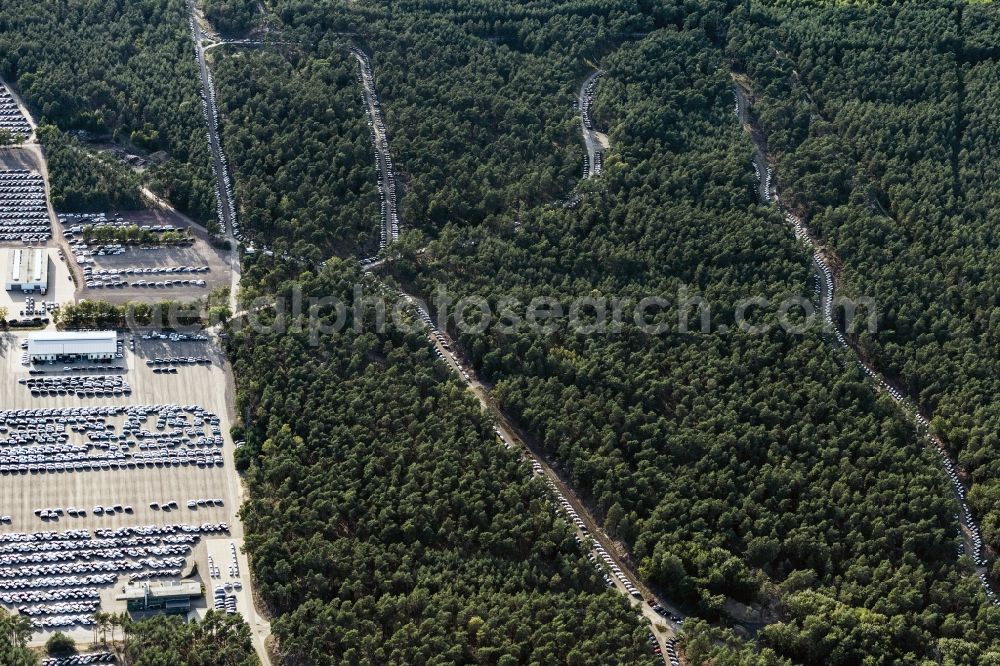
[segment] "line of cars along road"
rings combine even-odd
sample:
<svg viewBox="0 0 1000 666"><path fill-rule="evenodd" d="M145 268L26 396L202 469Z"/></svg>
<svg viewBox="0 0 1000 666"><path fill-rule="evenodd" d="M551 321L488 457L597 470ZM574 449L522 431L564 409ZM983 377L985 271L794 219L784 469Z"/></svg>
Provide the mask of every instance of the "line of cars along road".
<svg viewBox="0 0 1000 666"><path fill-rule="evenodd" d="M388 144L386 127L383 120L379 99L374 84L374 79L369 58L361 49L354 46L351 50L359 62L360 69L357 79L362 86L362 100L368 112L368 121L370 137L373 143L379 190L381 223L379 249L384 249L388 244L399 239L399 223L395 175ZM376 257L369 257L361 260L362 266L375 262Z"/></svg>
<svg viewBox="0 0 1000 666"><path fill-rule="evenodd" d="M611 575L615 576L631 596L641 600L642 596L640 591L625 574L602 545L590 536L587 527L572 505L549 477L545 475L541 464L535 460L529 460L534 474L544 477L552 492L556 505L564 511L571 521L590 542L592 552L587 555L594 564L608 586L614 585ZM412 305L421 321L428 326L434 339L445 349L450 350L450 346L442 333L436 328L428 311L421 305L416 303L407 295L401 292L401 296ZM654 600L650 602L651 608L661 616L674 622L679 626L683 624L683 618L669 611ZM494 429L501 443L507 448L511 446L498 427ZM471 381L467 372L459 365L459 371L467 381ZM440 350L434 349L439 358L446 360L444 355ZM577 536L578 541L583 541Z"/></svg>
<svg viewBox="0 0 1000 666"><path fill-rule="evenodd" d="M200 68L204 67L206 79L207 97L204 89L199 91L204 117L209 129L205 132L205 139L210 151L213 152L211 133L214 129L217 135L219 124L215 85L210 69L205 65L202 52L199 47L200 41L199 30L192 17L189 21L196 58ZM218 156L222 169L216 180L216 202L218 223L221 230L226 232L226 223L222 202L224 196L231 216L232 227L231 231L234 238L242 243L244 239L240 230L234 198L233 189L226 157L220 144L218 148Z"/></svg>
<svg viewBox="0 0 1000 666"><path fill-rule="evenodd" d="M63 657L49 657L41 661L40 666L91 666L101 664L114 664L118 662L112 652L104 651L99 653L80 654Z"/></svg>

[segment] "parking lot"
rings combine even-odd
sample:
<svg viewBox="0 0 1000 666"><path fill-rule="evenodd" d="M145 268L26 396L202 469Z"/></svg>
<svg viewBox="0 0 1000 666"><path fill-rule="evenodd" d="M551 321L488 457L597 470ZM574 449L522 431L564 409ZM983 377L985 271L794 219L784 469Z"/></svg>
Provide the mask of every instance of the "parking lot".
<svg viewBox="0 0 1000 666"><path fill-rule="evenodd" d="M127 395L34 397L19 380L35 377L21 361L21 344L27 333L8 333L0 337L0 411L109 407L133 413L90 417L94 423L60 424L62 416L50 417L45 433L66 459L86 460L84 468L41 471L9 470L11 455L27 449L9 443L12 431L30 426L5 425L6 432L0 432L0 452L9 469L0 479L0 517L10 517L0 527L0 550L25 544L4 542L5 535L46 531L86 530L91 536L57 544L49 542L41 546L72 548L58 564L45 563L46 575L62 574L82 563L73 557L78 548L86 550L102 534L117 546L152 537L138 537L126 529L145 526L228 524L229 532L209 532L172 554L168 540L157 546L145 544L130 547L166 549L143 559L115 558L114 563L127 562L127 569L95 574L114 580L84 586L47 584L42 588L17 589L13 594L57 593L62 596L72 589L97 590L103 611L124 611L124 603L112 599L131 576L153 576L161 565L171 574L180 556L185 561L177 571L188 573L195 568L208 597L193 604L200 614L212 605L213 587L231 580L228 561L216 557L222 578L210 578L204 539L218 540L226 550L231 539L241 544L242 532L234 517L242 491L232 465L233 445L228 434L230 421L226 396L232 389L223 367L224 359L214 341L134 337L134 352L130 334L123 337L123 371L99 371L121 377L132 389ZM172 419L188 428L204 413L204 424L195 429L211 439L211 415L217 416L222 445L193 441L181 446L190 452L190 462L182 464L177 458L155 463L150 461L169 452L157 440L177 434ZM203 356L209 363L186 364L178 374L156 373L146 360ZM37 364L34 369L46 369L45 378L67 378L88 375L87 362L71 364ZM147 416L134 416L136 406L177 405L177 412L167 412L163 429L156 421L160 412L150 408ZM58 628L85 643L93 638L90 627L76 622ZM76 598L65 600L46 601L45 609L81 608ZM223 464L196 465L195 456L221 454ZM56 627L37 630L32 643L42 643ZM92 565L107 566L87 556L82 562L89 573ZM39 622L61 617L50 613L31 617ZM250 612L250 606L236 593L239 610ZM95 460L113 460L110 468L100 469ZM129 467L121 462L146 460L142 466ZM118 449L127 431L131 446ZM240 553L240 571L245 574L247 563ZM134 419L131 432L125 427L128 417ZM16 578L31 578L22 568ZM196 408L196 413L184 412L183 406ZM71 453L64 445L77 445ZM126 530L99 533L94 530ZM89 364L104 367L107 362Z"/></svg>
<svg viewBox="0 0 1000 666"><path fill-rule="evenodd" d="M203 229L191 225L181 216L166 211L150 210L107 215L110 221L120 215L125 224L150 227L172 227L176 229L190 229L194 242L183 246L135 246L125 245L119 248L89 246L90 255L69 259L79 262L84 282L76 286L76 298L114 302L175 300L189 301L205 297L212 290L221 286L229 286L231 279L228 253L211 245ZM68 217L61 225L64 230L78 225L80 220ZM176 284L186 280L187 284Z"/></svg>
<svg viewBox="0 0 1000 666"><path fill-rule="evenodd" d="M249 588L244 579L249 575L249 567L246 555L242 551L242 539L222 538L212 538L205 541L206 554L205 558L209 582L206 586L206 608L197 610L199 618L211 607L221 610L226 610L226 604L230 603L229 611L234 608L246 618L254 617ZM217 601L221 594L222 600L222 609Z"/></svg>
<svg viewBox="0 0 1000 666"><path fill-rule="evenodd" d="M0 307L7 307L7 318L21 318L20 312L24 311L29 299L33 299L37 309L43 302L68 303L74 301L74 284L70 277L70 270L65 260L61 258L56 248L49 246L46 250L48 257L48 287L47 292L44 296L37 293L25 293L17 290L11 291L0 289ZM4 247L0 247L0 252L9 251ZM50 318L50 328L54 327Z"/></svg>
<svg viewBox="0 0 1000 666"><path fill-rule="evenodd" d="M0 170L0 241L9 243L36 244L45 244L51 237L51 227L47 208L44 184L42 177L39 173L28 169Z"/></svg>
<svg viewBox="0 0 1000 666"><path fill-rule="evenodd" d="M0 129L6 130L15 136L19 136L25 139L29 137L32 133L32 129L26 118L22 113L16 101L9 90L4 83L0 82Z"/></svg>

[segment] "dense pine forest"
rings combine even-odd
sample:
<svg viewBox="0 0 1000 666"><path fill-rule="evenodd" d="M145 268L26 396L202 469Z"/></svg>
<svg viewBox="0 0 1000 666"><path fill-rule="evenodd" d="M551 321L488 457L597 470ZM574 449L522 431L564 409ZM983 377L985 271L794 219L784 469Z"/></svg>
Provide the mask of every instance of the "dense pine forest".
<svg viewBox="0 0 1000 666"><path fill-rule="evenodd" d="M199 85L188 23L187 3L183 0L119 0L109 3L102 0L75 0L52 4L18 0L5 0L0 7L0 76L17 85L26 102L37 112L39 122L53 124L65 131L84 130L96 138L108 139L140 152L166 151L168 159L144 174L154 190L165 195L176 207L205 222L213 218L215 208L212 175L198 93ZM87 189L77 194L85 203L107 197L99 182L58 176Z"/></svg>
<svg viewBox="0 0 1000 666"><path fill-rule="evenodd" d="M85 148L79 140L51 125L39 127L38 137L45 147L47 160L51 174L51 195L54 208L58 211L72 211L85 212L115 210L134 210L143 208L140 196L141 182L139 176L128 169L125 165L108 155L92 153Z"/></svg>
<svg viewBox="0 0 1000 666"><path fill-rule="evenodd" d="M322 58L310 56L295 47L283 47L279 50L238 50L230 46L212 51L222 112L227 119L224 132L227 155L240 167L235 185L244 224L282 253L288 252L315 264L338 252L348 256L378 251L377 227L371 222L379 216L374 161L357 80L357 64L341 41Z"/></svg>
<svg viewBox="0 0 1000 666"><path fill-rule="evenodd" d="M842 281L851 292L876 296L883 305L879 333L857 336L863 352L897 381L933 419L931 429L945 441L969 476L971 505L983 516L983 527L992 547L1000 547L999 474L994 461L1000 451L1000 336L1000 254L997 250L998 205L996 140L1000 126L993 112L1000 78L993 44L1000 22L992 4L936 3L904 4L874 15L861 9L831 9L820 3L806 13L779 4L735 21L731 53L760 94L755 105L775 161L779 181L788 188L791 204L803 212L842 262Z"/></svg>
<svg viewBox="0 0 1000 666"><path fill-rule="evenodd" d="M397 333L312 334L305 317L266 324L280 333L265 334L248 329L229 340L239 382L238 408L246 420L246 444L240 451L252 498L241 511L249 533L247 540L262 593L280 619L273 625L285 663L378 664L460 663L481 664L552 663L652 663L639 621L619 596L606 590L565 521L556 517L546 488L517 457L502 448L479 406L433 359L422 335ZM361 275L354 265L336 260L318 275L300 275L304 298L337 296L346 302ZM315 321L332 330L336 312L324 307ZM276 354L282 358L283 371L273 372Z"/></svg>
<svg viewBox="0 0 1000 666"><path fill-rule="evenodd" d="M184 622L181 618L161 616L136 621L120 616L104 617L95 632L98 646L110 648L120 663L129 666L176 666L181 663L190 666L259 666L259 661L252 648L248 626L239 619L210 611L201 621ZM0 609L0 662L6 666L38 666L43 662L37 653L26 646L31 633L30 621ZM54 657L70 660L76 658L77 649L72 640L62 635L68 642L68 649L55 651ZM117 643L108 639L114 637L116 630L121 641Z"/></svg>
<svg viewBox="0 0 1000 666"><path fill-rule="evenodd" d="M646 621L602 581L543 482L497 440L491 419L416 330L370 330L375 294L392 300L399 288L426 299L495 401L590 509L647 586L688 614L678 642L686 664L927 665L1000 664L1000 615L963 547L958 500L929 440L805 311L821 307L812 257L776 205L760 201L750 133L763 145L783 206L803 219L834 266L837 292L877 303L877 328L859 317L846 332L856 351L914 401L957 464L987 544L986 580L1000 581L1000 467L1000 269L998 265L1000 16L992 3L673 0L462 1L205 0L205 16L224 36L256 35L264 45L226 45L209 52L240 218L251 241L274 251L244 254L240 298L312 302L300 315L254 310L259 326L230 326L227 347L235 375L247 547L280 664L653 664ZM0 7L0 71L50 123L45 149L62 172L56 194L78 206L129 205L138 177L113 165L74 163L75 128L170 156L147 180L182 208L210 218L214 203L185 4L179 0L71 1L53 13L16 1ZM465 313L439 312L432 297L440 291L522 314L534 298L565 310L582 297L626 303L626 318L613 330L584 334L563 317L544 329L462 326ZM370 54L397 176L403 234L369 273L357 261L378 252L379 206L376 166L353 46ZM591 115L609 140L601 175L583 181L577 90L592 71L602 71ZM736 82L750 94L746 128L733 109ZM26 665L14 625L0 653ZM628 307L651 295L665 299L636 321ZM172 656L199 640L193 628L174 640ZM174 629L150 624L135 635L154 641ZM76 46L60 49L42 34L59 35Z"/></svg>

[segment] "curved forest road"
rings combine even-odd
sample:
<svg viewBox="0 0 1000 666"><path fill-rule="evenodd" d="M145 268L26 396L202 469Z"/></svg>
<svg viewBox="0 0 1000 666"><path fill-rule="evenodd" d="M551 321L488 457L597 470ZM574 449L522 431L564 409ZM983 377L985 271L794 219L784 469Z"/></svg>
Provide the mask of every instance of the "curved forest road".
<svg viewBox="0 0 1000 666"><path fill-rule="evenodd" d="M596 568L606 576L612 586L628 600L650 623L650 633L665 663L670 664L669 655L676 654L676 635L683 622L683 615L677 606L658 598L641 581L618 551L615 544L574 491L547 462L545 458L529 444L530 440L510 421L493 398L488 387L477 379L470 364L453 351L455 346L431 320L429 314L418 305L420 301L404 291L399 295L409 303L428 329L427 339L441 358L475 396L484 410L489 412L495 420L497 436L504 446L520 450L531 466L534 474L544 478L552 491L555 506L561 510L569 523L575 526L577 540L587 546ZM364 99L368 112L377 164L382 205L382 250L398 238L397 215L395 183L386 130L382 117L368 55L356 48L351 51L358 61ZM580 90L581 123L588 152L588 163L591 169L595 164L594 156L602 149L600 134L588 128L583 105L589 103L594 83L602 72L594 71L584 82ZM369 274L386 263L386 259L369 258L362 261L363 270ZM653 609L654 604L661 608L663 615Z"/></svg>
<svg viewBox="0 0 1000 666"><path fill-rule="evenodd" d="M568 522L575 526L577 539L589 548L596 568L608 576L609 584L628 599L632 607L637 609L650 623L650 632L665 664L670 664L670 655L676 655L676 635L683 622L683 614L676 606L660 599L645 586L619 553L613 540L606 535L585 504L532 446L529 441L506 416L492 397L488 387L475 378L471 366L452 351L453 345L431 322L425 310L423 319L428 329L427 339L451 370L461 378L480 403L495 419L497 436L505 447L519 449L530 464L534 474L544 478L552 491L554 505L562 510ZM358 49L352 49L361 70L359 77L371 125L383 203L382 216L383 249L398 238L398 228L391 223L396 220L396 200L394 176L386 133L367 55ZM362 261L363 271L372 276L375 269L386 265L386 259L370 258ZM415 298L404 292L399 293L416 311L420 311ZM233 308L233 321L252 312ZM215 161L218 168L224 168L224 160L215 153ZM202 71L206 69L202 55L203 49L198 41ZM595 136L592 146L596 151L600 145ZM208 92L211 79L203 77ZM654 610L653 605L660 605L663 615ZM213 153L218 145L217 139L212 139ZM587 79L592 82L600 72L596 72Z"/></svg>
<svg viewBox="0 0 1000 666"><path fill-rule="evenodd" d="M659 597L646 587L625 558L619 553L617 545L603 530L586 505L554 469L526 435L509 419L491 395L489 387L477 379L471 364L454 351L455 345L446 332L435 326L428 313L419 304L423 302L402 290L400 296L408 301L428 329L427 339L439 356L476 397L482 408L494 417L498 439L506 448L519 450L531 466L534 474L544 478L553 494L554 505L562 511L567 521L575 526L577 541L586 545L597 570L607 576L610 585L629 600L630 605L649 621L651 634L665 664L670 664L672 658L683 664L676 650L676 636L682 626L684 616L677 606ZM603 72L598 70L591 73L581 85L577 100L583 138L587 152L585 179L600 175L603 151L607 148L607 137L593 129L589 114L594 85ZM373 135L380 174L380 190L386 183L394 189L384 193L383 201L391 199L393 213L395 209L394 178L385 178L386 168L383 159L388 160L388 148L367 56L359 51L355 51L362 73L361 79L374 129ZM386 264L386 259L372 259L363 261L363 270L369 272ZM383 248L397 238L390 235Z"/></svg>
<svg viewBox="0 0 1000 666"><path fill-rule="evenodd" d="M825 328L833 334L839 346L873 382L875 391L882 392L891 398L896 404L915 424L916 428L935 448L949 477L960 470L941 440L928 431L929 418L921 413L903 392L865 361L854 345L839 328L833 318L833 302L836 297L836 280L827 252L800 218L787 210L782 203L778 190L772 179L767 154L766 139L749 110L751 92L734 73L734 90L736 101L736 113L741 124L750 137L754 148L754 162L760 182L759 192L763 202L775 204L792 226L796 235L813 253L813 261L818 273L821 309ZM958 521L958 534L963 542L959 554L968 553L976 564L975 570L990 600L998 606L1000 602L986 577L988 565L979 526L966 500L966 488L957 477L952 477L952 483L959 506Z"/></svg>

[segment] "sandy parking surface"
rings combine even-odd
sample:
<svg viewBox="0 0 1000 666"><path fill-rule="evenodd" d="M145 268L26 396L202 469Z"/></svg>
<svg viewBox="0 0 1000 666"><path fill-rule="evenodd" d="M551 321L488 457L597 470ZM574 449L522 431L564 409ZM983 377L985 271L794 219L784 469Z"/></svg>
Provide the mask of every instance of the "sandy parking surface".
<svg viewBox="0 0 1000 666"><path fill-rule="evenodd" d="M34 153L23 148L12 146L0 147L0 169L4 170L27 169L37 171L41 171L38 161Z"/></svg>
<svg viewBox="0 0 1000 666"><path fill-rule="evenodd" d="M70 270L65 260L61 259L56 248L47 246L49 276L47 293L43 295L36 293L26 293L18 291L7 291L0 289L0 307L7 307L7 318L18 318L28 297L33 297L37 305L43 301L54 301L58 303L74 303L74 285L70 277ZM14 246L0 248L0 252L8 253ZM7 258L0 259L0 267L6 268ZM54 329L54 324L50 317L49 329Z"/></svg>
<svg viewBox="0 0 1000 666"><path fill-rule="evenodd" d="M208 242L208 236L202 228L191 224L183 216L169 211L151 210L121 213L125 220L139 225L170 224L178 228L187 227L191 229L195 239L193 245L181 247L167 247L145 250L134 247L127 248L122 255L92 257L95 261L89 265L96 269L116 269L142 267L163 267L201 265L209 266L209 272L170 275L154 274L125 277L127 281L132 282L140 279L161 281L167 278L190 279L204 279L207 283L205 287L145 287L87 288L81 284L76 293L77 299L101 300L112 302L177 300L190 301L207 296L211 290L221 286L229 286L231 282L229 253L213 246Z"/></svg>
<svg viewBox="0 0 1000 666"><path fill-rule="evenodd" d="M224 439L224 467L199 468L193 465L188 466L85 472L7 475L0 477L0 513L11 515L13 522L0 528L0 532L16 532L49 529L93 528L148 524L230 522L234 539L242 544L242 529L235 517L241 491L238 477L232 464L233 444L229 436L230 416L227 409L227 381L224 357L214 341L198 342L143 341L136 336L136 353L131 353L126 342L124 379L133 387L132 395L118 398L34 397L16 379L29 376L20 362L20 343L27 333L9 333L0 336L0 404L4 408L31 408L124 404L197 404L220 417L220 426ZM157 375L144 363L147 358L168 356L209 356L213 364L182 366L176 375ZM80 506L88 511L85 518L71 518L65 516L56 522L43 521L34 514L35 508ZM117 504L134 506L134 513L103 517L93 516L93 505ZM189 561L207 580L207 559L204 544L199 544ZM187 499L222 498L225 506L190 510L185 506ZM180 508L169 512L150 509L149 502L177 501ZM110 601L113 594L109 590L102 609L117 612L124 610L124 604ZM80 629L72 633L80 641L94 638L91 629ZM250 571L242 554L241 569L244 576ZM35 635L36 642L44 642L46 634ZM204 581L209 594L211 590L211 581ZM79 436L72 432L70 441L77 441ZM240 605L243 612L251 607ZM116 588L125 584L122 578Z"/></svg>

